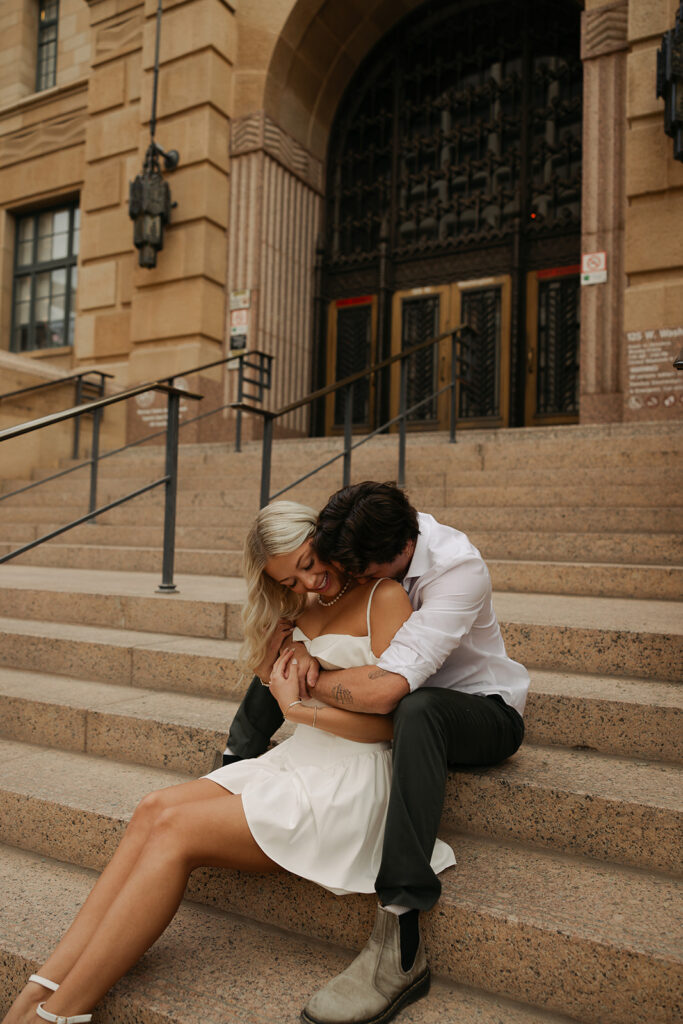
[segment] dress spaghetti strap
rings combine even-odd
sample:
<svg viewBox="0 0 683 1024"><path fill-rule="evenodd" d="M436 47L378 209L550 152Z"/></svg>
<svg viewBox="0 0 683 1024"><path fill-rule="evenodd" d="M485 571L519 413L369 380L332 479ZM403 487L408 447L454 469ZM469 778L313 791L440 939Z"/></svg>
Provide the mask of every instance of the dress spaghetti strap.
<svg viewBox="0 0 683 1024"><path fill-rule="evenodd" d="M384 579L388 579L388 577L383 577L376 581L370 593L367 604L366 610L367 632L371 651L372 649L371 629L370 620L371 605L374 594L378 586Z"/></svg>

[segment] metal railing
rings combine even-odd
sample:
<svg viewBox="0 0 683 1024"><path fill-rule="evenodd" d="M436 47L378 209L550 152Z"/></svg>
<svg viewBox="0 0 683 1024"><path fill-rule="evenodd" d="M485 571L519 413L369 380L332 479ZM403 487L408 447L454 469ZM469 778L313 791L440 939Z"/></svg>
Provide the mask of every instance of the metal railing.
<svg viewBox="0 0 683 1024"><path fill-rule="evenodd" d="M165 485L165 502L163 536L162 580L158 590L174 592L176 588L173 578L175 547L175 533L180 397L200 400L202 396L162 383L134 387L115 395L59 412L0 431L0 443L91 412L93 416L92 456L85 465L90 464L90 489L88 513L0 557L1 564L77 526L93 520L98 516L161 485ZM97 507L97 481L99 460L99 434L102 409L137 396L151 390L167 393L167 425L166 430L165 475L103 506ZM0 497L4 499L82 467L77 466Z"/></svg>
<svg viewBox="0 0 683 1024"><path fill-rule="evenodd" d="M88 513L1 557L1 564L83 523L95 521L97 516L162 484L167 483L164 529L162 580L159 590L175 591L172 577L175 551L175 514L179 429L235 406L235 402L228 402L179 423L180 401L181 396L199 400L204 397L174 386L175 379L225 364L237 364L237 395L241 402L245 397L260 403L271 386L273 355L255 350L224 357L157 380L144 382L100 401L84 404L0 432L0 442L70 419L77 425L82 415L93 413L93 428L90 458L0 496L1 502L87 467L90 471ZM160 436L166 436L166 476L103 507L97 507L98 470L100 461ZM152 390L167 392L169 402L166 427L102 454L99 450L100 431L102 410L108 406ZM10 395L22 394L71 379L80 379L93 370L20 390ZM241 410L237 409L235 451L241 451ZM102 390L105 377L112 376L100 372ZM77 385L77 397L83 394Z"/></svg>
<svg viewBox="0 0 683 1024"><path fill-rule="evenodd" d="M0 402L38 391L50 389L74 381L75 385L75 406L80 405L84 398L95 398L104 396L106 379L113 379L113 375L102 371L88 370L67 375L60 378L25 387L8 393L0 394ZM80 439L80 415L74 418L73 458L78 458L78 451ZM90 376L98 376L100 381L90 381L85 379Z"/></svg>
<svg viewBox="0 0 683 1024"><path fill-rule="evenodd" d="M354 450L395 424L399 423L398 465L397 482L400 487L405 486L406 422L410 415L422 406L449 392L449 442L456 443L456 388L458 383L464 387L469 386L469 379L460 372L470 366L462 350L476 332L470 325L462 324L455 328L404 350L382 361L326 387L316 390L303 398L274 411L257 408L243 402L231 404L236 410L260 416L263 421L263 428L260 501L261 507L298 485L339 459L343 458L343 486L348 486L351 478L351 457ZM275 420L339 391L343 391L344 407L344 449L276 492L271 494L271 476L273 432ZM400 361L399 413L353 443L353 385L378 373ZM415 354L437 345L450 337L451 375L449 382L407 408L408 372L408 360Z"/></svg>

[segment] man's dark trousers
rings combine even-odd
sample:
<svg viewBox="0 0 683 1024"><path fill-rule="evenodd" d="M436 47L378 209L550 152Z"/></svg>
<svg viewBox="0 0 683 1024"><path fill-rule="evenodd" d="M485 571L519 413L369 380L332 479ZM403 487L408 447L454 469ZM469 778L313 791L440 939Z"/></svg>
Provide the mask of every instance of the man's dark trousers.
<svg viewBox="0 0 683 1024"><path fill-rule="evenodd" d="M401 700L393 713L394 729L392 783L386 821L382 860L376 883L376 891L383 905L394 904L425 910L437 902L442 885L429 864L441 817L449 768L493 766L512 755L522 743L524 728L521 716L497 695L481 696L438 687L421 687ZM279 707L267 688L255 676L237 712L229 733L228 744L233 753L243 758L258 756L266 750L270 738L283 721Z"/></svg>

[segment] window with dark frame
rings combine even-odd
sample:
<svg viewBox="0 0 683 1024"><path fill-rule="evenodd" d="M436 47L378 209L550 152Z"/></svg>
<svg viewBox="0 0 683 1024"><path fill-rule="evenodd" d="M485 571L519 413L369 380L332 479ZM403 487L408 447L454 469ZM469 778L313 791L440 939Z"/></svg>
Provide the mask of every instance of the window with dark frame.
<svg viewBox="0 0 683 1024"><path fill-rule="evenodd" d="M39 0L39 13L38 36L36 87L37 92L53 87L56 83L57 53L58 20L59 16L59 0Z"/></svg>
<svg viewBox="0 0 683 1024"><path fill-rule="evenodd" d="M80 213L76 202L17 216L15 254L11 351L22 352L73 345Z"/></svg>

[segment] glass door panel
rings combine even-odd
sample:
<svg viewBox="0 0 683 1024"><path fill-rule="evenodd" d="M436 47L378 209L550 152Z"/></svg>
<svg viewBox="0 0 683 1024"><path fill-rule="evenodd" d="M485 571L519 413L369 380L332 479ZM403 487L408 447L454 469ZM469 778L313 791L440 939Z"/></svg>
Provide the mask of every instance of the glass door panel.
<svg viewBox="0 0 683 1024"><path fill-rule="evenodd" d="M578 265L531 272L527 276L527 374L525 404L525 424L529 426L556 423L578 422L580 281Z"/></svg>
<svg viewBox="0 0 683 1024"><path fill-rule="evenodd" d="M509 275L459 282L453 285L452 325L463 323L470 325L476 332L465 355L468 364L463 373L467 381L457 388L458 427L493 427L509 425L510 392L510 356L511 284Z"/></svg>
<svg viewBox="0 0 683 1024"><path fill-rule="evenodd" d="M375 361L377 306L376 296L361 296L333 301L328 309L328 349L327 381L331 384L368 367ZM374 415L375 383L362 380L354 385L353 402L353 425L360 430L370 429ZM339 391L326 398L326 433L338 433L344 428L344 395Z"/></svg>

